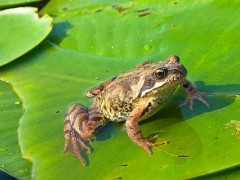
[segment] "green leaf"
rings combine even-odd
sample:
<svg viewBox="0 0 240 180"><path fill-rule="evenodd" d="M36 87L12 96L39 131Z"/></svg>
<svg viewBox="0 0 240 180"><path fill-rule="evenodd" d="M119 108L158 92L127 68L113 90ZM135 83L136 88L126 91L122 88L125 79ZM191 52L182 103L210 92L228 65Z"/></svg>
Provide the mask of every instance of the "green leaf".
<svg viewBox="0 0 240 180"><path fill-rule="evenodd" d="M31 160L33 165L31 175L33 179L121 179L172 179L209 178L232 177L240 177L237 173L240 162L240 156L238 152L240 145L237 126L226 126L234 120L239 121L240 91L238 67L239 45L236 40L240 38L240 34L237 30L239 16L237 3L233 2L206 1L189 3L188 2L150 1L144 2L138 1L112 4L107 1L98 2L94 1L80 3L76 1L72 4L62 1L52 1L42 12L54 14L54 28L47 40L36 48L16 61L0 69L0 77L10 82L23 101L26 112L21 119L19 129L19 142L24 158ZM90 145L94 150L92 154L83 153L88 163L88 167L83 167L77 158L70 152L62 154L64 144L63 119L66 109L71 103L80 102L88 107L92 101L84 97L86 90L99 83L135 66L144 60L149 59L155 62L167 58L169 54L177 54L188 71L188 77L199 90L214 94L206 98L210 105L209 109L199 102L195 102L193 112L187 106L180 108L175 108L183 102L186 95L183 90L179 89L160 112L140 125L145 137L155 134L161 135L158 141L168 140L171 144L153 148L153 154L150 158L145 151L134 144L127 136L123 124L110 123L96 135L95 141ZM228 171L233 167L237 171Z"/></svg>
<svg viewBox="0 0 240 180"><path fill-rule="evenodd" d="M23 179L30 179L31 164L27 161L21 158L22 155L20 149L18 139L17 129L19 124L19 119L23 113L22 101L17 96L11 86L5 82L0 81L0 168L5 171L18 178Z"/></svg>
<svg viewBox="0 0 240 180"><path fill-rule="evenodd" d="M17 8L4 10L0 11L0 32L1 36L0 41L1 48L0 49L0 65L5 64L17 58L32 49L37 45L48 35L52 28L52 18L47 15L42 16L44 17L39 18L36 8L24 7L26 8Z"/></svg>
<svg viewBox="0 0 240 180"><path fill-rule="evenodd" d="M104 7L106 5L111 4L115 3L114 4L122 2L130 2L127 0L115 0L114 2L111 0L100 0L102 1L96 0L82 0L80 4L78 0L67 1L61 0L55 1L57 0L52 0L45 6L43 11L46 12L47 12L52 15L59 15L67 11L74 11L78 10L82 11L83 10L87 10Z"/></svg>
<svg viewBox="0 0 240 180"><path fill-rule="evenodd" d="M40 1L42 0L10 0L12 1L8 0L0 0L0 8L4 8L11 7L19 5L22 5L34 2Z"/></svg>

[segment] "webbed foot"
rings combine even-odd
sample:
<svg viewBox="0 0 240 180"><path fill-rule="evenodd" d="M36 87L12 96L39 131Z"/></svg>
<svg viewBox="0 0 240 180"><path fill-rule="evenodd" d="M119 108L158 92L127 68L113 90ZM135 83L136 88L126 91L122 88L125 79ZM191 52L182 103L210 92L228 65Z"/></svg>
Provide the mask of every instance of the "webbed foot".
<svg viewBox="0 0 240 180"><path fill-rule="evenodd" d="M146 150L149 155L153 154L152 153L151 148L157 146L164 144L168 144L168 141L156 142L157 143L152 142L154 141L160 136L156 135L149 138L145 139L142 134L138 123L139 118L142 116L145 109L145 106L143 105L141 106L137 106L130 114L126 122L126 129L127 133L131 140L139 146Z"/></svg>
<svg viewBox="0 0 240 180"><path fill-rule="evenodd" d="M183 87L186 91L188 95L185 101L180 105L178 106L180 107L189 103L190 105L190 109L193 110L193 106L195 99L197 99L207 106L208 108L209 106L209 105L205 99L202 97L206 94L199 91L191 85L191 83L186 79L185 79L182 84Z"/></svg>
<svg viewBox="0 0 240 180"><path fill-rule="evenodd" d="M69 147L70 141L72 146L73 151L76 156L81 162L83 166L87 165L85 160L81 154L78 147L82 148L81 149L81 150L85 150L90 153L91 153L91 149L90 148L86 143L86 142L90 142L90 139L88 138L88 134L83 132L84 128L83 128L85 123L86 124L88 120L88 111L85 107L78 104L74 104L70 106L70 107L67 111L66 115L65 116L64 123L65 143L63 152L65 153Z"/></svg>
<svg viewBox="0 0 240 180"><path fill-rule="evenodd" d="M178 106L180 107L185 105L189 103L190 105L190 110L193 110L193 105L195 100L197 99L207 106L209 108L210 106L207 102L203 97L205 94L200 92L196 90L195 91L194 93L189 93L187 97L184 102L180 105Z"/></svg>
<svg viewBox="0 0 240 180"><path fill-rule="evenodd" d="M152 142L156 140L154 139L160 138L158 137L160 136L156 135L154 136L153 136L147 139L143 139L141 143L138 144L145 149L149 155L153 155L152 154L151 148L157 146L162 145L166 145L170 143L167 141L162 141L154 143Z"/></svg>

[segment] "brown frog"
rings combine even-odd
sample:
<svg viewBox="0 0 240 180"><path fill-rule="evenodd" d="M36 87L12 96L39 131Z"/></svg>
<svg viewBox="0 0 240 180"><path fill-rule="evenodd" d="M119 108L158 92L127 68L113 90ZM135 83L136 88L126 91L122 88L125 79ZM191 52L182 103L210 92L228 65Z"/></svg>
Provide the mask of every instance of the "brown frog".
<svg viewBox="0 0 240 180"><path fill-rule="evenodd" d="M145 62L139 65L134 69L119 75L89 90L86 94L87 97L94 97L93 101L89 109L80 104L72 104L68 109L66 113L64 122L65 144L64 151L65 153L71 141L74 153L82 163L82 165L86 165L86 163L79 151L78 146L86 150L90 153L92 149L85 143L91 139L88 139L92 136L104 126L109 121L120 122L125 121L126 129L129 138L135 143L146 150L149 155L151 155L151 147L160 145L161 144L167 144L167 141L153 143L153 141L159 136L154 136L148 139L143 138L138 122L151 116L164 106L177 87L180 85L185 89L188 95L187 98L182 105L189 103L191 110L195 99L199 100L207 106L209 106L207 102L203 99L203 94L195 89L186 78L187 72L183 65L179 63L180 61L178 57L171 54L167 60L154 63Z"/></svg>

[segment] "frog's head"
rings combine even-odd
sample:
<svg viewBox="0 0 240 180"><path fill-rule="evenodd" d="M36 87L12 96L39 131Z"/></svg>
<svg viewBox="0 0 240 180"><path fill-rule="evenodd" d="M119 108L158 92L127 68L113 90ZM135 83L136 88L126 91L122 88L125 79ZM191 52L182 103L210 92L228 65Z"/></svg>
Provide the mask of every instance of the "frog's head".
<svg viewBox="0 0 240 180"><path fill-rule="evenodd" d="M185 78L187 74L187 72L185 68L182 64L179 63L180 61L179 57L172 55L171 54L167 60L158 62L159 63L152 64L147 68L142 71L145 71L144 76L144 82L139 92L139 97L142 97L146 95L151 95L164 93L164 95L168 95L167 93L171 94L176 88L178 85L182 83Z"/></svg>

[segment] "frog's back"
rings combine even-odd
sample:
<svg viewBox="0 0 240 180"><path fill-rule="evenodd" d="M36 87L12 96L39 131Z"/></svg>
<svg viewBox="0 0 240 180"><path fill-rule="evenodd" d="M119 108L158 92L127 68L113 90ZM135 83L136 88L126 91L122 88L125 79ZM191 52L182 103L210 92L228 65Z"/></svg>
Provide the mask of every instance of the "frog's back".
<svg viewBox="0 0 240 180"><path fill-rule="evenodd" d="M120 122L121 121L125 121L135 106L135 102L139 97L139 93L145 81L146 74L149 71L145 71L153 64L146 63L146 62L141 64L134 69L121 74L108 85L97 98L98 104L102 112L105 117L112 121Z"/></svg>

